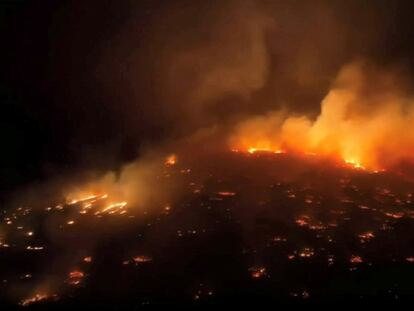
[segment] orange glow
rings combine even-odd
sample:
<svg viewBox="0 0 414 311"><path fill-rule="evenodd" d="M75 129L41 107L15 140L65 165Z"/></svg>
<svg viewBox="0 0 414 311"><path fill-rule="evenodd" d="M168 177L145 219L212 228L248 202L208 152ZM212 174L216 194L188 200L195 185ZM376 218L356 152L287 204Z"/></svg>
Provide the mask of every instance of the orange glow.
<svg viewBox="0 0 414 311"><path fill-rule="evenodd" d="M249 269L251 276L251 277L256 279L264 277L266 274L266 268L262 267L254 267Z"/></svg>
<svg viewBox="0 0 414 311"><path fill-rule="evenodd" d="M385 213L386 216L391 218L398 219L402 218L404 215L404 213L402 212L392 213L389 212Z"/></svg>
<svg viewBox="0 0 414 311"><path fill-rule="evenodd" d="M284 151L277 149L276 150L271 148L263 147L251 147L246 150L251 154L253 154L257 152L266 152L279 154L284 153Z"/></svg>
<svg viewBox="0 0 414 311"><path fill-rule="evenodd" d="M119 202L117 203L113 203L108 205L101 210L96 212L95 215L98 215L103 213L112 214L116 212L122 211L123 209L127 204L127 202Z"/></svg>
<svg viewBox="0 0 414 311"><path fill-rule="evenodd" d="M175 165L177 162L177 156L174 154L169 155L167 158L166 158L164 163L166 164L164 165L170 166Z"/></svg>
<svg viewBox="0 0 414 311"><path fill-rule="evenodd" d="M74 199L68 199L68 204L70 205L87 202L90 201L94 201L99 198L105 198L106 196L107 195L97 196L99 195L90 194L84 195L80 194Z"/></svg>
<svg viewBox="0 0 414 311"><path fill-rule="evenodd" d="M244 151L251 154L260 153L265 153L284 154L289 152L280 149L262 148L249 147ZM343 159L344 164L345 164L350 167L353 168L361 170L367 170L367 168L362 165L360 161L353 159ZM296 151L293 151L292 153L305 155L310 156L318 156L318 153L307 151L300 152ZM381 168L369 170L375 173L382 172L386 170ZM236 149L231 149L232 152L240 152L240 150Z"/></svg>
<svg viewBox="0 0 414 311"><path fill-rule="evenodd" d="M405 161L413 163L414 139L411 128L414 121L414 100L399 87L397 76L387 72L382 72L363 63L354 63L342 69L332 87L322 100L320 114L316 117L292 115L287 110L276 110L263 115L251 117L237 124L229 138L229 146L231 150L244 151L252 154L257 152L292 153L306 155L317 155L341 162L348 167L360 170L366 170L375 173L394 167ZM373 82L376 86L375 90L371 90Z"/></svg>
<svg viewBox="0 0 414 311"><path fill-rule="evenodd" d="M48 295L44 294L38 294L40 293L36 294L32 297L25 299L19 303L23 306L27 306L31 304L45 300L49 298Z"/></svg>
<svg viewBox="0 0 414 311"><path fill-rule="evenodd" d="M363 170L365 169L361 164L360 162L354 159L346 159L343 161L348 164L357 169L363 169Z"/></svg>

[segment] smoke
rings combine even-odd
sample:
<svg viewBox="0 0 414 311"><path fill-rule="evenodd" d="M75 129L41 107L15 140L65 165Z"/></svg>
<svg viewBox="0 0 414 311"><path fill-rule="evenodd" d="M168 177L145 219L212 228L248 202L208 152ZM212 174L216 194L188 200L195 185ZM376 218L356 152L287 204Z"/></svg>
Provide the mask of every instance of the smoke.
<svg viewBox="0 0 414 311"><path fill-rule="evenodd" d="M392 168L404 161L412 161L412 153L414 146L414 138L410 130L414 115L414 104L412 96L406 89L407 84L402 73L395 69L391 70L380 69L373 65L365 62L359 61L347 65L342 68L334 82L332 87L321 102L321 112L315 120L307 116L295 115L276 111L264 116L256 117L244 121L237 126L234 134L230 139L230 143L233 147L246 150L251 148L313 153L332 156L363 167L374 169Z"/></svg>
<svg viewBox="0 0 414 311"><path fill-rule="evenodd" d="M206 34L204 40L196 39L186 43L171 54L171 65L168 69L168 83L175 89L186 94L189 105L196 105L209 104L227 96L234 95L246 99L250 97L252 93L263 87L268 77L270 62L266 42L266 33L273 25L272 19L259 10L251 1L240 3L229 2L224 4L222 8L212 13L207 25ZM186 87L180 90L183 86L183 80Z"/></svg>
<svg viewBox="0 0 414 311"><path fill-rule="evenodd" d="M179 1L173 4L164 5L157 9L157 14L143 17L139 6L131 9L131 14L101 50L96 62L96 74L95 78L106 96L115 102L116 117L123 122L121 133L125 133L138 154L144 151L143 144L156 145L167 143L173 145L175 141L190 137L196 132L215 127L226 137L226 131L239 121L257 115L264 115L269 111L287 111L312 117L318 116L321 101L328 91L335 76L343 65L358 56L383 60L377 53L387 42L388 27L394 21L384 18L384 8L379 4L369 8L358 2L347 4L339 2L315 1L311 3L296 2L236 1L214 1L210 3ZM292 125L291 131L298 132L297 125Z"/></svg>
<svg viewBox="0 0 414 311"><path fill-rule="evenodd" d="M390 28L395 26L396 17L383 18L390 8L381 2L365 4L360 1L191 1L180 0L171 2L153 1L126 1L122 4L97 1L100 10L89 3L73 2L54 11L51 24L40 32L48 34L47 53L38 48L35 55L42 60L34 66L26 66L27 51L32 50L23 45L15 70L34 95L22 109L41 125L44 136L34 148L18 152L32 159L37 151L42 173L47 182L24 193L30 203L43 208L53 193L58 193L71 202L93 195L108 195L110 203L125 202L132 211L161 211L166 204L174 204L182 194L182 177L170 176L164 160L172 153L177 154L178 162L185 158L195 169L203 166L198 157L219 148L247 150L251 148L313 153L340 159L371 169L391 168L404 160L409 160L414 149L414 135L410 129L414 119L413 101L403 73L386 65L396 60L395 52L383 48L390 46ZM71 248L80 238L60 229L62 221L76 215L78 211L55 220L45 217L45 235L65 258L57 258L52 274L67 275L66 268L78 265L79 258L93 253L95 248L116 226L97 225L91 230L86 224L82 231L84 245L75 253ZM368 62L349 62L360 56L367 57ZM38 78L37 67L45 68L42 77ZM33 83L26 82L27 76L32 77ZM145 220L143 213L136 217Z"/></svg>

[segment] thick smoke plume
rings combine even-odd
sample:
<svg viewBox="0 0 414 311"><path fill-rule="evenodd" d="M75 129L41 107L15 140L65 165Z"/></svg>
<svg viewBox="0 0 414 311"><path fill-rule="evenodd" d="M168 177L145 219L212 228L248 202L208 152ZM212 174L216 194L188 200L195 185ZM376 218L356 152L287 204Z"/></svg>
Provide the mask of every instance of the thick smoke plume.
<svg viewBox="0 0 414 311"><path fill-rule="evenodd" d="M414 119L414 104L412 96L404 89L405 83L395 69L394 72L381 70L372 65L361 62L355 62L342 68L332 87L322 101L320 115L315 119L300 115L291 115L287 112L273 111L264 116L259 116L245 121L238 125L234 135L230 140L233 147L248 150L252 148L259 149L278 150L320 154L332 156L353 164L375 170L393 167L404 161L412 161L412 153L414 149L414 137L411 130Z"/></svg>
<svg viewBox="0 0 414 311"><path fill-rule="evenodd" d="M124 217L99 224L101 214L122 216L126 205L140 221L146 217L141 211L161 211L178 200L182 194L182 179L170 179L167 168L184 158L195 169L208 176L209 152L218 149L222 151L264 149L269 151L320 154L372 170L389 169L411 160L414 149L414 102L405 78L411 72L391 69L389 64L400 61L400 55L389 48L396 23L391 2L376 1L369 6L361 1L178 1L150 1L96 2L101 11L89 2L74 1L56 8L50 23L38 32L47 35L47 52L35 48L35 56L48 58L26 64L27 54L32 48L23 44L14 68L21 91L28 84L30 104L23 109L39 124L44 135L23 152L31 160L36 148L40 149L38 158L45 183L28 192L18 192L19 202L44 209L57 192L66 200L65 208L58 204L47 211L55 213L40 226L60 255L45 278L46 291L58 284L50 279L66 277L68 270L80 266L78 258L93 256L97 245L123 226ZM63 228L72 226L71 218L88 208L91 195L101 203L95 217L83 221L82 239ZM176 174L184 177L189 168L183 167ZM41 77L35 69L39 67L44 68ZM361 57L369 61L352 61ZM2 236L8 236L0 226ZM73 251L73 245L77 245L78 252Z"/></svg>

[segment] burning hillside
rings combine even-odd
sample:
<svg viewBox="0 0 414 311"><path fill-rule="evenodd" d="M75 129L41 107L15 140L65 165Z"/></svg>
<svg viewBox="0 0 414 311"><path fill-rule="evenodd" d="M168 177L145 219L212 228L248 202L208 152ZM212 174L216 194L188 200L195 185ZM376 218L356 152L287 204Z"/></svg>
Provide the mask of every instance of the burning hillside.
<svg viewBox="0 0 414 311"><path fill-rule="evenodd" d="M182 182L184 194L173 202L163 202L151 208L114 201L108 194L90 193L52 205L46 199L43 210L23 206L3 212L1 255L5 264L0 273L2 280L2 297L12 304L54 306L85 304L101 305L123 300L126 304L191 303L212 303L232 300L236 289L239 302L253 299L286 301L313 300L346 296L352 299L369 298L380 294L392 299L405 298L411 289L409 279L413 266L414 199L413 184L402 176L389 172L369 172L315 156L262 152L225 152L198 156L196 160L177 155L173 165L166 161L162 178L164 183L175 183L178 177ZM378 282L378 275L388 278Z"/></svg>
<svg viewBox="0 0 414 311"><path fill-rule="evenodd" d="M146 304L227 304L381 300L411 300L414 295L411 275L414 271L414 53L413 5L408 1L311 0L305 1L228 0L224 1L158 0L124 1L0 1L2 31L7 47L1 50L3 64L0 83L0 133L3 149L0 153L0 307L24 309L103 307L134 309Z"/></svg>

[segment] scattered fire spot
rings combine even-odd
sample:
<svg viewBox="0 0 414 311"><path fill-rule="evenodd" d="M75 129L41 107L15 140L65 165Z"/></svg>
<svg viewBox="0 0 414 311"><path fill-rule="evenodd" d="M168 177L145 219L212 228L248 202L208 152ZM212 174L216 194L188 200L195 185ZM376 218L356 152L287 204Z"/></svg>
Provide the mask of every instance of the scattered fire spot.
<svg viewBox="0 0 414 311"><path fill-rule="evenodd" d="M257 278L261 278L265 276L266 276L266 268L264 267L251 267L253 268L249 268L250 273L252 278L259 279Z"/></svg>
<svg viewBox="0 0 414 311"><path fill-rule="evenodd" d="M398 219L402 218L404 215L404 213L402 212L392 213L389 212L385 213L386 216L391 218Z"/></svg>
<svg viewBox="0 0 414 311"><path fill-rule="evenodd" d="M137 264L151 262L152 260L152 258L148 256L137 256L133 258L134 263Z"/></svg>
<svg viewBox="0 0 414 311"><path fill-rule="evenodd" d="M217 193L221 196L234 196L237 194L234 192L226 191L222 191Z"/></svg>
<svg viewBox="0 0 414 311"><path fill-rule="evenodd" d="M84 272L83 272L79 270L77 270L69 272L69 277L68 275L67 283L71 285L79 285L83 279L85 275Z"/></svg>
<svg viewBox="0 0 414 311"><path fill-rule="evenodd" d="M296 219L295 223L296 221L296 225L297 224L300 226L307 226L309 224L308 220L309 222L309 217L307 216L301 216L300 218Z"/></svg>
<svg viewBox="0 0 414 311"><path fill-rule="evenodd" d="M374 238L375 236L373 232L372 231L368 231L363 233L362 233L358 235L362 243L367 242Z"/></svg>
<svg viewBox="0 0 414 311"><path fill-rule="evenodd" d="M299 257L306 258L312 257L315 254L313 249L311 248L305 248L299 253Z"/></svg>
<svg viewBox="0 0 414 311"><path fill-rule="evenodd" d="M164 164L168 166L172 166L176 164L177 162L177 156L174 154L172 154L168 156L165 160Z"/></svg>

